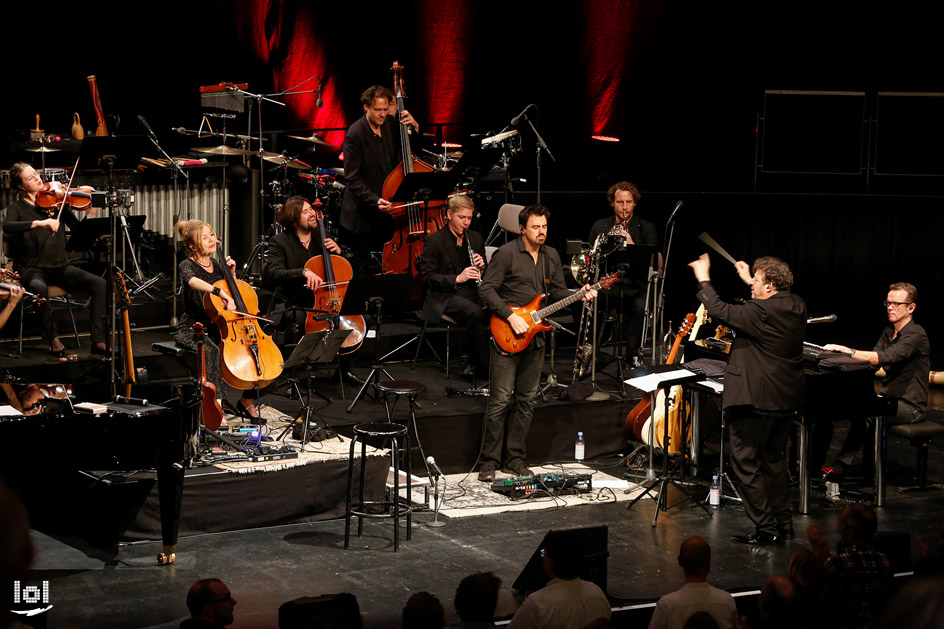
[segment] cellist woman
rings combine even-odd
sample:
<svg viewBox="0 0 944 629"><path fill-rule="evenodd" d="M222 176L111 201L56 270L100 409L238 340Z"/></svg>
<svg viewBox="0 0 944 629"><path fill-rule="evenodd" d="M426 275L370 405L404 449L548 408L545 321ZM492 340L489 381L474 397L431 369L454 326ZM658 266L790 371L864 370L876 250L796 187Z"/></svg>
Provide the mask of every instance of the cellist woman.
<svg viewBox="0 0 944 629"><path fill-rule="evenodd" d="M353 268L356 275L368 274L369 270L371 233L382 229L382 221L391 221L382 211L390 208L390 200L382 198L383 182L401 159L399 132L395 119L388 115L392 95L389 89L379 85L375 85L362 92L361 99L364 114L347 131L343 145L344 165L346 186L343 194L340 221L342 229L341 238L354 252ZM419 125L407 110L397 112L400 123L411 126L415 132L419 132Z"/></svg>
<svg viewBox="0 0 944 629"><path fill-rule="evenodd" d="M175 338L177 344L192 351L196 350L193 328L194 323L200 322L208 332L205 347L206 372L208 380L215 384L219 392L223 391L223 380L220 367L219 332L217 325L212 321L203 304L204 293L215 294L226 303L226 310L236 310L235 302L225 289L216 288L212 284L225 278L222 270L212 256L216 252L218 240L210 225L200 220L190 220L177 223L176 230L190 254L178 265L178 274L182 288L184 311L180 319ZM242 392L242 397L233 405L238 415L248 419L255 424L264 424L265 420L260 417L256 404L257 392L251 389ZM231 271L235 269L236 263L228 255L225 262Z"/></svg>
<svg viewBox="0 0 944 629"><path fill-rule="evenodd" d="M262 274L263 286L275 294L276 310L287 309L280 316L279 329L283 334L284 344L296 343L305 332L307 308L312 308L314 292L324 285L325 278L306 267L306 263L313 258L322 254L323 249L318 224L318 213L308 200L300 196L289 197L276 216L276 221L286 230L270 239ZM363 383L350 370L350 359L342 357L342 374L345 379L354 384ZM324 247L331 253L340 255L343 251L335 239L324 237Z"/></svg>

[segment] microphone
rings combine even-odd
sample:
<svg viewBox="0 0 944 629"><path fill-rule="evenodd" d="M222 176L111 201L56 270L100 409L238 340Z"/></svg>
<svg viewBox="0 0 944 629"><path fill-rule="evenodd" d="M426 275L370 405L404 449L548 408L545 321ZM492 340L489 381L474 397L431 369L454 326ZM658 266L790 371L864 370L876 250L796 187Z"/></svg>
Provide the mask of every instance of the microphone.
<svg viewBox="0 0 944 629"><path fill-rule="evenodd" d="M821 323L835 322L838 318L836 314L832 314L830 315L808 318L807 321L808 324Z"/></svg>
<svg viewBox="0 0 944 629"><path fill-rule="evenodd" d="M202 159L177 160L177 165L184 167L197 166L202 165L208 163L208 160L205 158L200 158Z"/></svg>
<svg viewBox="0 0 944 629"><path fill-rule="evenodd" d="M443 477L444 475L436 463L433 456L427 456L426 462L439 477Z"/></svg>
<svg viewBox="0 0 944 629"><path fill-rule="evenodd" d="M670 216L667 222L671 223L673 221L676 214L678 210L682 207L683 203L683 201L679 200L676 204L670 215Z"/></svg>
<svg viewBox="0 0 944 629"><path fill-rule="evenodd" d="M521 118L526 117L525 114L529 108L537 106L532 103L528 105L522 110L520 114L511 119L510 124L512 126L517 126L519 123Z"/></svg>
<svg viewBox="0 0 944 629"><path fill-rule="evenodd" d="M322 98L322 81L321 77L318 77L318 83L317 90L318 96L316 102L316 107L321 108L324 104Z"/></svg>
<svg viewBox="0 0 944 629"><path fill-rule="evenodd" d="M157 138L155 133L149 124L146 120L143 115L138 115L137 117L139 121L147 131L152 137Z"/></svg>

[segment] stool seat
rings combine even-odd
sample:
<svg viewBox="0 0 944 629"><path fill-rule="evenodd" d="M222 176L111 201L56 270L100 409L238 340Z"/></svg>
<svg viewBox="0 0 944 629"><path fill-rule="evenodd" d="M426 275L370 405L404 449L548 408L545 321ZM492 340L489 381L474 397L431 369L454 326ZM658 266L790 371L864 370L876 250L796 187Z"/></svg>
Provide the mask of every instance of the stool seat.
<svg viewBox="0 0 944 629"><path fill-rule="evenodd" d="M459 324L455 319L450 316L446 314L442 314L439 320L443 323L448 324L454 326Z"/></svg>
<svg viewBox="0 0 944 629"><path fill-rule="evenodd" d="M376 386L381 391L385 393L390 393L396 395L418 395L426 390L426 386L419 382L407 380L392 380L386 381L378 382Z"/></svg>
<svg viewBox="0 0 944 629"><path fill-rule="evenodd" d="M408 430L406 425L391 422L375 421L354 426L353 431L357 436L373 438L382 438L401 437L406 435Z"/></svg>
<svg viewBox="0 0 944 629"><path fill-rule="evenodd" d="M893 425L888 428L888 432L910 440L923 439L944 435L944 425L928 420L918 422L909 424L899 424Z"/></svg>
<svg viewBox="0 0 944 629"><path fill-rule="evenodd" d="M56 298L63 297L68 295L67 291L62 288L58 286L53 285L49 285L47 291L47 298Z"/></svg>

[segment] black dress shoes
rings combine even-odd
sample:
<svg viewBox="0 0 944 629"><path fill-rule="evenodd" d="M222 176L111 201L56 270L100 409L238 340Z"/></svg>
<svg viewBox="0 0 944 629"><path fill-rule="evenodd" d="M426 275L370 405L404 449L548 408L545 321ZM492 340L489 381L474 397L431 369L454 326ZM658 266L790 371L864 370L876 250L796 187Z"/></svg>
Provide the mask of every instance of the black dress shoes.
<svg viewBox="0 0 944 629"><path fill-rule="evenodd" d="M778 535L774 535L764 532L757 532L746 535L740 535L732 536L731 540L736 543L744 544L754 546L771 546L783 544L783 539Z"/></svg>
<svg viewBox="0 0 944 629"><path fill-rule="evenodd" d="M478 480L482 482L490 482L494 481L498 470L497 466L493 463L484 463L481 467L478 474Z"/></svg>

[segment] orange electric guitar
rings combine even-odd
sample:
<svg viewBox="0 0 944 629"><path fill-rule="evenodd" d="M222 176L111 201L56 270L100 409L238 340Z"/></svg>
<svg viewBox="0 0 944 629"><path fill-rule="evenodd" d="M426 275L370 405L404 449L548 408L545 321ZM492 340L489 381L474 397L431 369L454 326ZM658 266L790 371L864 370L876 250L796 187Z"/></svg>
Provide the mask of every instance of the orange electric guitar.
<svg viewBox="0 0 944 629"><path fill-rule="evenodd" d="M537 333L552 330L551 325L544 322L544 318L574 303L582 298L586 292L587 288L582 288L566 298L543 308L539 308L546 295L538 295L528 304L524 306L511 306L513 313L522 317L529 326L527 331L519 336L515 334L506 320L493 315L490 321L490 328L495 343L503 351L509 353L519 353L526 348ZM590 288L598 291L614 284L619 277L614 273L603 278Z"/></svg>

